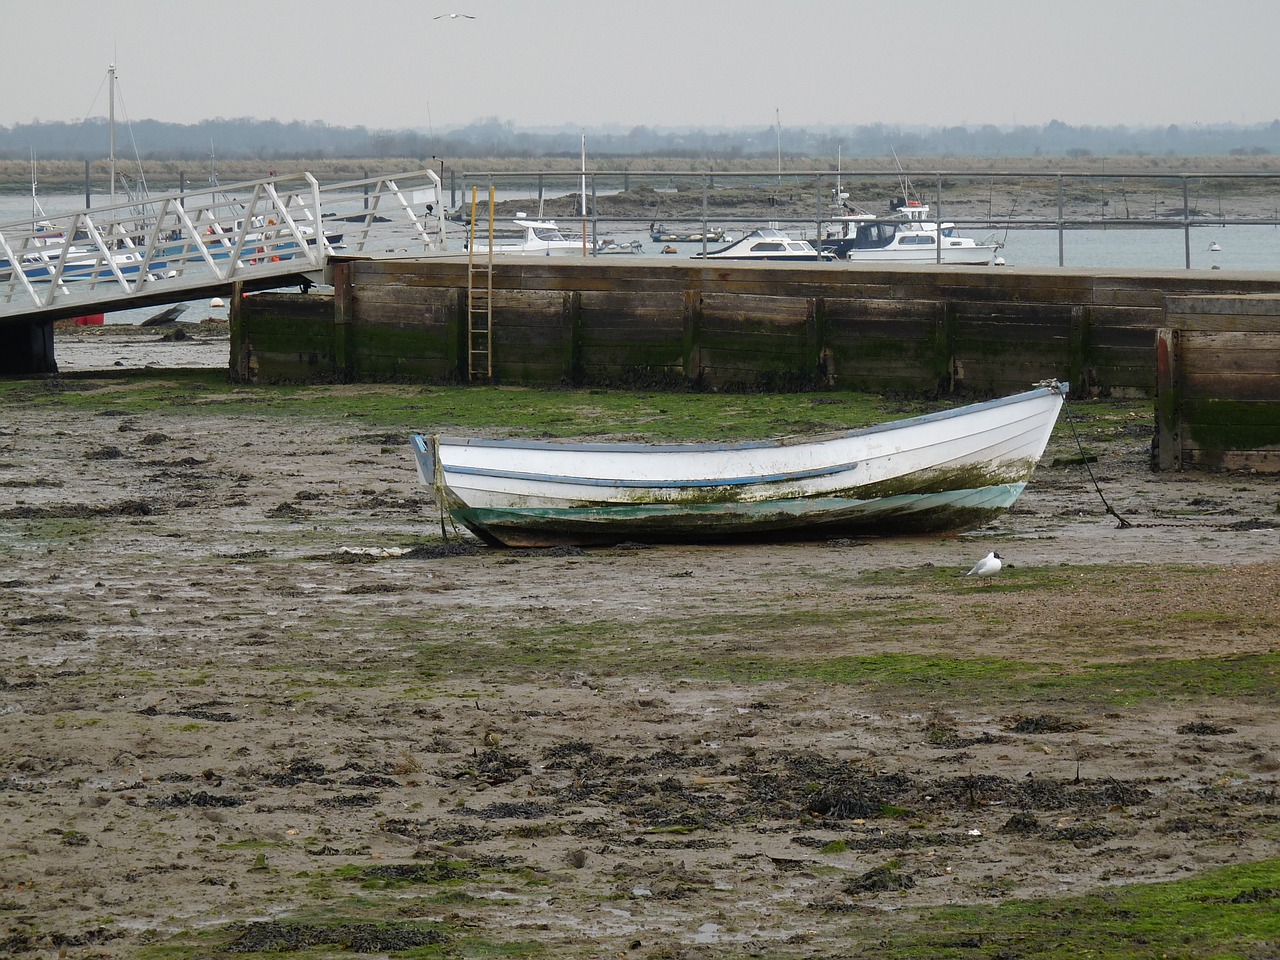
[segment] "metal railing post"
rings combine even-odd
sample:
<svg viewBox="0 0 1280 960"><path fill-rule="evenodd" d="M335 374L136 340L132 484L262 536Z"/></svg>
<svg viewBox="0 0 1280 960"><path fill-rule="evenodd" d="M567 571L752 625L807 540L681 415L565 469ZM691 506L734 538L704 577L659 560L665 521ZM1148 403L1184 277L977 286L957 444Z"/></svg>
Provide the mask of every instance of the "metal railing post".
<svg viewBox="0 0 1280 960"><path fill-rule="evenodd" d="M1190 218L1188 188L1188 179L1184 176L1182 177L1183 199L1183 221L1185 264L1186 269L1191 269L1190 226Z"/></svg>
<svg viewBox="0 0 1280 960"><path fill-rule="evenodd" d="M937 210L935 216L937 245L936 246L936 263L940 264L942 261L942 243L943 239L942 230L942 175L938 173L936 183L936 196Z"/></svg>
<svg viewBox="0 0 1280 960"><path fill-rule="evenodd" d="M708 242L707 237L708 233L709 191L709 176L703 180L702 213L702 248L704 256L707 252Z"/></svg>
<svg viewBox="0 0 1280 960"><path fill-rule="evenodd" d="M815 178L816 221L814 246L821 260L822 227L824 222L823 213L823 175L819 174Z"/></svg>
<svg viewBox="0 0 1280 960"><path fill-rule="evenodd" d="M1057 179L1057 222L1058 244L1058 267L1064 267L1064 185L1063 174L1058 174Z"/></svg>

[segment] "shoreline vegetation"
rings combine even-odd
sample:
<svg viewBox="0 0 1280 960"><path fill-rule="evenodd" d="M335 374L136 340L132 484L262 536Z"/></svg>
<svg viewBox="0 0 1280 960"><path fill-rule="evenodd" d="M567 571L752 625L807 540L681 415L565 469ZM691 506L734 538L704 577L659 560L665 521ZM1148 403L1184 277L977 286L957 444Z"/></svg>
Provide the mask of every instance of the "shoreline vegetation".
<svg viewBox="0 0 1280 960"><path fill-rule="evenodd" d="M1280 176L1280 157L991 157L914 157L902 159L901 166L891 157L858 158L786 157L724 158L606 156L588 159L587 173L671 174L709 172L713 174L763 173L792 177L817 172L871 173L923 178L939 172L980 176L1016 174L1050 177L1058 175L1181 177L1186 176ZM264 178L273 170L282 176L311 171L323 184L423 169L439 169L438 160L400 157L373 158L347 158L247 159L235 158L217 161L218 180L224 184ZM448 157L444 168L446 185L452 175L473 177L480 174L557 173L580 174L582 161L575 157ZM208 165L202 160L145 159L142 166L150 188L161 193L179 189L181 181L196 189L208 184ZM37 160L37 179L43 192L73 192L84 188L84 160ZM0 193L30 193L32 168L30 159L0 159ZM108 165L105 157L89 161L90 179L95 184L107 177ZM118 168L129 177L137 176L137 162L118 160Z"/></svg>

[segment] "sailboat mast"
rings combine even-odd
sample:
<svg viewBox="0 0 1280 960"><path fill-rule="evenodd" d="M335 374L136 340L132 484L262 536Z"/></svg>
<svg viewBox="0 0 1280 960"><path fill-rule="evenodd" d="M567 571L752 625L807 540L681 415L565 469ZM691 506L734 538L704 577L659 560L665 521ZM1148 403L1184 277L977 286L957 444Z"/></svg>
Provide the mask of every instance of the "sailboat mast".
<svg viewBox="0 0 1280 960"><path fill-rule="evenodd" d="M115 136L115 64L110 64L108 70L109 94L109 150L110 204L114 207L116 200L116 171Z"/></svg>

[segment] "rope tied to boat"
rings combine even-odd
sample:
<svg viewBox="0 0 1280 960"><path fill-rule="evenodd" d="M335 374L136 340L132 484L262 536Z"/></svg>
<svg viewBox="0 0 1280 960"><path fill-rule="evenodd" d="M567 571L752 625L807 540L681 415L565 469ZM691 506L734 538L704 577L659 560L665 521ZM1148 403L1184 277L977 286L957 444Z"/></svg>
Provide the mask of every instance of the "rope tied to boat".
<svg viewBox="0 0 1280 960"><path fill-rule="evenodd" d="M1085 452L1079 435L1076 429L1065 392L1063 395L1063 410L1080 454L1080 459L1085 468L1094 487L1107 513L1116 518L1118 529L1132 528L1133 524L1122 516L1110 505L1102 491L1100 485L1089 464L1088 456Z"/></svg>
<svg viewBox="0 0 1280 960"><path fill-rule="evenodd" d="M429 447L432 458L433 493L439 513L440 526L442 539L447 544L450 539L449 532L451 528L457 540L463 539L461 532L458 528L456 521L447 505L448 499L443 468L440 460L439 447L439 438L436 434L429 439Z"/></svg>

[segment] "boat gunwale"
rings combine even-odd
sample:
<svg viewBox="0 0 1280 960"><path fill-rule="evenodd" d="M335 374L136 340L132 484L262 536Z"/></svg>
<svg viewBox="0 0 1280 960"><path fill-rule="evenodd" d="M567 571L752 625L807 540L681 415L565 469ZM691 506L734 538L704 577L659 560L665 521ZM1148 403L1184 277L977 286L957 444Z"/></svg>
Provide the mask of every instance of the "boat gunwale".
<svg viewBox="0 0 1280 960"><path fill-rule="evenodd" d="M864 461L851 461L832 465L773 474L667 480L623 478L602 478L568 475L537 473L458 465L446 465L444 469L449 475L476 476L527 481L629 489L675 489L772 485L841 474L856 469Z"/></svg>

